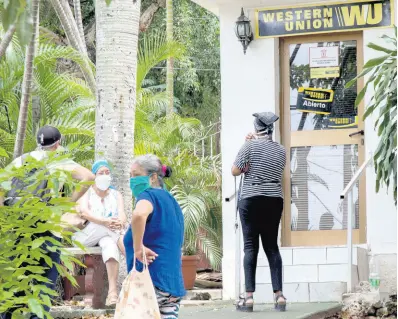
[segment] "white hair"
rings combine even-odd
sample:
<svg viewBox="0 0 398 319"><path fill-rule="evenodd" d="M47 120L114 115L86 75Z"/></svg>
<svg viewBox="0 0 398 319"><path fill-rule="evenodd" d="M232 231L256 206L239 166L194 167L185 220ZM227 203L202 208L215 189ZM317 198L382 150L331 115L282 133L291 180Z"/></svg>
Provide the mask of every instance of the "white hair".
<svg viewBox="0 0 398 319"><path fill-rule="evenodd" d="M163 180L162 165L160 159L156 156L152 154L145 154L147 155L142 155L137 157L133 159L133 163L131 164L135 164L143 168L147 175L150 175L155 173L158 175L158 179L161 187L162 186L163 188Z"/></svg>

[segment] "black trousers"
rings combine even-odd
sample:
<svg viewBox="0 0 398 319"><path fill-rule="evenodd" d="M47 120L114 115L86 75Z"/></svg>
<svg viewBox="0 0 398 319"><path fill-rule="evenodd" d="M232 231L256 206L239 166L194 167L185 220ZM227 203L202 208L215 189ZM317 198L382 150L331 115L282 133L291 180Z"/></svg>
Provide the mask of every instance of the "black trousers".
<svg viewBox="0 0 398 319"><path fill-rule="evenodd" d="M239 203L240 218L242 227L244 244L244 262L245 284L246 292L255 292L255 282L257 265L257 261L259 249L259 239L261 238L263 248L269 262L272 284L274 292L278 291L282 291L282 261L277 242L279 226L283 209L283 199L278 197L257 196L245 199L242 199Z"/></svg>

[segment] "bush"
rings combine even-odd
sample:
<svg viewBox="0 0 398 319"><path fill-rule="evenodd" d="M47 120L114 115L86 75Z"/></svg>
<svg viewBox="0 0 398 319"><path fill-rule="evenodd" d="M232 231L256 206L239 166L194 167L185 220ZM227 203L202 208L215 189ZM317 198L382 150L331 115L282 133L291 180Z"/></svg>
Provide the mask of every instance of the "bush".
<svg viewBox="0 0 398 319"><path fill-rule="evenodd" d="M6 191L10 189L12 177L24 178L34 169L38 170L29 178L32 183L27 189L18 203L10 207L0 205L0 314L12 310L13 316L17 318L29 313L34 313L41 318L51 318L50 314L42 306L51 307L51 297L58 294L54 291L49 289L44 284L49 281L43 276L45 270L53 265L52 261L46 254L45 248L51 251L60 253L62 263L55 265L60 275L68 278L72 283L77 284L69 274L68 269L73 269L73 262L80 263L62 248L64 242L71 243L71 233L64 230L61 223L61 217L63 213L71 211L74 206L69 197L62 197L58 190L60 183L66 183L74 188L79 186L72 181L71 174L58 170L48 175L48 168L53 168L62 161L68 160L66 155L54 154L49 153L48 158L38 161L29 156L25 161L25 165L20 168L10 167L0 170L0 195L4 196ZM48 180L47 188L51 190L52 194L48 204L38 198L31 195L33 190L44 180ZM57 232L62 239L62 243L49 236L44 235L50 232ZM40 266L39 260L44 260L47 268Z"/></svg>

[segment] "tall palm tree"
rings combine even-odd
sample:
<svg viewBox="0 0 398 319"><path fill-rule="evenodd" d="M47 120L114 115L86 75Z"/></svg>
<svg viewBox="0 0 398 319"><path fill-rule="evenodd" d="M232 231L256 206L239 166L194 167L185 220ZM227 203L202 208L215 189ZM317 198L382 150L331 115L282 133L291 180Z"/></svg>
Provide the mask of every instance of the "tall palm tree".
<svg viewBox="0 0 398 319"><path fill-rule="evenodd" d="M81 38L76 20L74 19L68 2L64 0L51 0L51 3L58 17L67 37L69 42L71 46L81 53L88 60L87 52L85 44L84 39ZM96 86L93 69L90 65L89 60L81 66L81 68L83 74L89 86L93 93L95 94Z"/></svg>
<svg viewBox="0 0 398 319"><path fill-rule="evenodd" d="M169 98L168 113L172 113L174 109L174 60L171 56L167 61L167 80L166 85L168 100ZM166 0L166 27L167 41L173 41L173 0Z"/></svg>
<svg viewBox="0 0 398 319"><path fill-rule="evenodd" d="M16 30L16 25L14 24L12 24L8 29L6 33L2 39L0 43L0 59L1 59L5 52L12 39L13 36Z"/></svg>
<svg viewBox="0 0 398 319"><path fill-rule="evenodd" d="M79 33L82 43L84 51L87 52L87 50L84 32L82 17L81 9L81 5L80 0L75 0L73 1L74 7L75 19L76 21Z"/></svg>
<svg viewBox="0 0 398 319"><path fill-rule="evenodd" d="M33 74L33 60L35 55L35 51L38 34L39 14L39 0L32 0L31 4L32 6L33 31L31 36L31 40L26 49L24 76L22 86L22 95L20 107L19 114L16 138L16 142L14 148L14 152L13 157L15 158L22 155L24 147L24 142L26 134L26 129L28 118L28 108L31 97L32 80Z"/></svg>
<svg viewBox="0 0 398 319"><path fill-rule="evenodd" d="M97 72L97 99L95 131L95 144L96 158L107 158L114 166L115 185L123 194L127 215L132 213L131 191L129 185L129 166L132 161L134 144L134 131L136 100L137 57L140 13L141 0L112 0L109 5L103 0L96 0L96 34L97 56L96 60Z"/></svg>

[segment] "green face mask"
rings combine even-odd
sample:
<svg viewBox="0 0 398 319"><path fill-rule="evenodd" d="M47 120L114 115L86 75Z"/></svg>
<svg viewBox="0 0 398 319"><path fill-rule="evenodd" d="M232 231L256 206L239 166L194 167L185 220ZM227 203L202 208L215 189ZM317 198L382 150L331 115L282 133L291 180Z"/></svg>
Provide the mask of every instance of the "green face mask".
<svg viewBox="0 0 398 319"><path fill-rule="evenodd" d="M130 187L132 191L134 197L136 197L143 192L148 189L151 188L150 181L150 176L136 176L138 177L134 177L130 178Z"/></svg>

